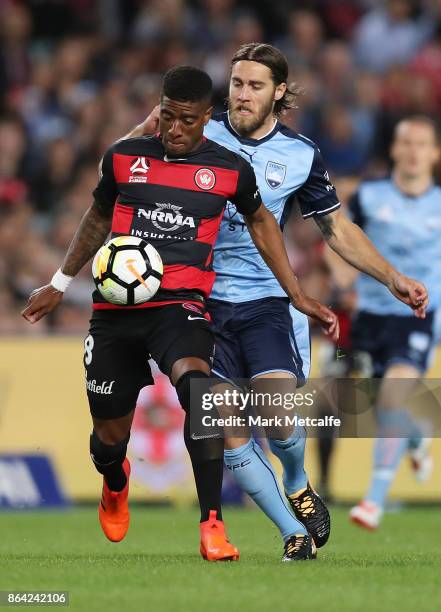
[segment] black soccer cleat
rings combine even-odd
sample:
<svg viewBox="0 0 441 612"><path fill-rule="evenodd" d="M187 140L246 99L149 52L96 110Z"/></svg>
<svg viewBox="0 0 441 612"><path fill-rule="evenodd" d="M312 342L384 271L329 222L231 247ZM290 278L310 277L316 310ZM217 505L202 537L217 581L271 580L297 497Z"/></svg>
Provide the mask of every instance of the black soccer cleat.
<svg viewBox="0 0 441 612"><path fill-rule="evenodd" d="M284 547L284 553L282 557L282 562L287 562L305 560L312 560L316 559L316 548L314 541L310 535L295 534L286 541Z"/></svg>
<svg viewBox="0 0 441 612"><path fill-rule="evenodd" d="M323 500L312 488L308 481L306 489L297 497L294 497L286 495L288 501L297 519L304 525L308 532L312 537L317 548L323 547L326 543L330 535L331 521L329 512Z"/></svg>

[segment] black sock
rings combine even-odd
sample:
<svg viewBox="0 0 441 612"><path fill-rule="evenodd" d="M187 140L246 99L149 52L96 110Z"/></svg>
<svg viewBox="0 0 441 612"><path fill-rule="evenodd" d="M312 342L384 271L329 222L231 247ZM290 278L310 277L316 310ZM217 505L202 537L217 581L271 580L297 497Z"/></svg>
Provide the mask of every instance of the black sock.
<svg viewBox="0 0 441 612"><path fill-rule="evenodd" d="M126 456L127 446L130 435L116 444L112 445L104 444L98 437L95 431L93 431L90 440L90 451L92 460L98 472L103 475L108 488L112 491L119 492L124 488L127 482L127 478L122 466Z"/></svg>
<svg viewBox="0 0 441 612"><path fill-rule="evenodd" d="M223 474L223 453L224 443L223 439L199 439L195 440L190 437L189 430L189 418L186 417L184 429L184 435L185 443L191 459L201 513L200 522L208 520L210 510L217 510L217 520L222 520L221 498Z"/></svg>
<svg viewBox="0 0 441 612"><path fill-rule="evenodd" d="M181 405L186 413L184 428L184 440L191 459L201 513L201 522L208 521L210 510L216 510L218 520L222 520L221 501L222 493L224 441L222 437L201 438L195 439L191 438L190 423L190 414L197 414L201 411L203 387L193 389L193 396L191 396L191 381L195 379L208 381L209 377L201 371L196 370L187 372L176 382L176 389Z"/></svg>
<svg viewBox="0 0 441 612"><path fill-rule="evenodd" d="M223 460L219 459L215 459L202 463L196 463L192 462L193 470L197 491L201 514L200 523L208 520L210 510L217 510L217 520L222 520L221 499L221 494L223 471Z"/></svg>
<svg viewBox="0 0 441 612"><path fill-rule="evenodd" d="M107 485L110 490L115 492L119 492L123 490L127 482L127 478L121 464L112 464L114 465L107 466L105 472L102 472Z"/></svg>

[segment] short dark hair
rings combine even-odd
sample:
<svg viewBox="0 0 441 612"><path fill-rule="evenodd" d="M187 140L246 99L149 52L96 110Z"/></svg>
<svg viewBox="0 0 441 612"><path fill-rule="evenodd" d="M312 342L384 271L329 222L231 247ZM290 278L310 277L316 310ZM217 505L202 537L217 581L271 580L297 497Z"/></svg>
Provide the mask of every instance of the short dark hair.
<svg viewBox="0 0 441 612"><path fill-rule="evenodd" d="M433 118L427 115L421 114L414 114L402 117L396 124L394 128L394 134L395 136L399 125L406 122L416 124L425 125L433 130L434 135L437 145L439 145L441 141L441 137L439 123Z"/></svg>
<svg viewBox="0 0 441 612"><path fill-rule="evenodd" d="M266 43L249 43L241 46L234 55L231 61L231 66L240 61L254 61L262 64L266 66L270 69L273 82L277 86L283 83L287 83L289 71L288 63L284 54L275 47ZM296 108L296 98L300 95L301 91L295 84L289 84L283 97L275 102L274 112L277 117L284 111L289 109Z"/></svg>
<svg viewBox="0 0 441 612"><path fill-rule="evenodd" d="M184 102L195 102L204 101L211 102L213 86L210 76L202 70L193 66L185 65L181 65L168 70L164 76L161 95L165 95L168 99Z"/></svg>

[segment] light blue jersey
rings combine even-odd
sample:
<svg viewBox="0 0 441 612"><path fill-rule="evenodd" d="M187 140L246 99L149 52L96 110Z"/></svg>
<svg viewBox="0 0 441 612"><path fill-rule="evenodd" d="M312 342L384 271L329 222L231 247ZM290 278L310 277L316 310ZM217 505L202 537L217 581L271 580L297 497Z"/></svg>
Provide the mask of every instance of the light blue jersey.
<svg viewBox="0 0 441 612"><path fill-rule="evenodd" d="M277 121L269 134L259 140L240 137L230 125L227 112L210 120L204 131L206 137L241 155L252 164L264 204L272 212L282 228L289 214L296 196L304 218L328 214L340 206L319 151L313 142L288 128ZM215 299L238 303L269 297L287 297L255 247L242 217L229 201L224 214L214 251L214 269L217 274L211 297Z"/></svg>
<svg viewBox="0 0 441 612"><path fill-rule="evenodd" d="M400 191L392 179L362 183L349 205L353 220L362 228L383 256L402 273L424 283L429 291L429 310L439 308L441 304L441 189L434 185L424 193L416 197L407 195ZM375 314L411 315L409 307L394 298L387 288L366 274L360 274L358 281L359 310Z"/></svg>

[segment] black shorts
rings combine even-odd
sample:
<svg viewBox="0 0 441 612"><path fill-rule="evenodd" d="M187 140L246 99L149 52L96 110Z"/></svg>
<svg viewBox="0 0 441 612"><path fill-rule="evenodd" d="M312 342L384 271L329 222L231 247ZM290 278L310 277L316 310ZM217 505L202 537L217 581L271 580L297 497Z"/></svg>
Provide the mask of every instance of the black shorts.
<svg viewBox="0 0 441 612"><path fill-rule="evenodd" d="M84 364L86 372L86 385L91 414L99 419L115 419L125 415L135 408L138 395L141 388L154 383L148 361L150 357L154 359L163 373L170 375L173 364L179 359L186 357L197 357L212 365L214 346L214 338L209 318L203 310L191 304L173 304L137 310L116 311L100 310L94 311L90 324L89 333L84 342Z"/></svg>
<svg viewBox="0 0 441 612"><path fill-rule="evenodd" d="M411 314L407 316L389 315L378 315L362 311L355 318L352 329L352 345L354 351L365 352L369 354L372 360L373 376L382 377L387 367L395 363L406 363L412 365L422 373L426 372L433 343L433 311L427 313L425 319L420 319Z"/></svg>

